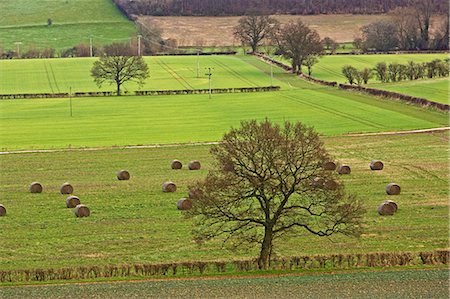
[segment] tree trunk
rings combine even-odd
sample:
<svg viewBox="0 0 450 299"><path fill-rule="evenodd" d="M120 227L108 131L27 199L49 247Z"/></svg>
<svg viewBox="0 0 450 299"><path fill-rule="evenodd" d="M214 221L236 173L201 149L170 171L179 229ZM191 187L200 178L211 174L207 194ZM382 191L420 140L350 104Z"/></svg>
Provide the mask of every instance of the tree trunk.
<svg viewBox="0 0 450 299"><path fill-rule="evenodd" d="M265 233L263 242L261 248L260 255L258 259L258 263L259 269L263 269L264 270L269 268L271 255L272 248L273 234L272 227L265 227Z"/></svg>
<svg viewBox="0 0 450 299"><path fill-rule="evenodd" d="M119 83L117 83L117 96L120 96L120 88L121 84Z"/></svg>

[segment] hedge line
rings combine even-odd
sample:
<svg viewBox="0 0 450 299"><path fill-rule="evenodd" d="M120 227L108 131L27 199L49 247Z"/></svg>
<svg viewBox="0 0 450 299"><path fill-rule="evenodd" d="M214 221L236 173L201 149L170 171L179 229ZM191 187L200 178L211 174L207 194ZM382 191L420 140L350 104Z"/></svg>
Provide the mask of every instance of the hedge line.
<svg viewBox="0 0 450 299"><path fill-rule="evenodd" d="M426 99L422 98L415 97L399 93L388 91L365 87L345 84L339 84L339 88L347 90L354 90L376 96L387 97L385 98L397 99L401 100L418 105L432 107L444 111L450 111L450 105L441 103L434 102Z"/></svg>
<svg viewBox="0 0 450 299"><path fill-rule="evenodd" d="M235 51L217 51L213 52L200 52L199 54L195 53L186 53L182 52L178 53L158 53L151 56L194 56L198 55L202 56L221 55L235 55L238 53ZM180 51L183 51L181 47Z"/></svg>
<svg viewBox="0 0 450 299"><path fill-rule="evenodd" d="M144 91L124 92L124 95L134 95L138 96L147 95L173 95L196 94L208 94L210 89L196 89L194 90L154 90ZM211 89L211 92L215 94L224 93L237 93L260 92L265 92L276 91L280 90L280 86L264 86L262 87L249 87L233 88ZM68 98L70 93L35 93L33 94L0 94L0 100L9 99L20 99L43 98ZM110 91L106 91L102 92L101 91L97 92L76 92L71 96L76 97L96 97L115 96L117 93Z"/></svg>
<svg viewBox="0 0 450 299"><path fill-rule="evenodd" d="M65 280L73 280L116 277L176 276L180 274L185 275L197 273L201 274L208 273L213 274L219 272L243 272L257 270L258 264L256 259L249 259L245 260L223 261L201 261L155 264L138 263L134 264L91 266L79 266L62 268L11 270L0 270L0 282L19 282ZM426 265L449 264L450 250L437 250L437 251L413 253L406 252L396 253L391 253L343 254L307 256L298 256L277 258L273 259L270 266L270 270L293 270L321 268L332 269L342 269L364 267L383 267L417 265Z"/></svg>

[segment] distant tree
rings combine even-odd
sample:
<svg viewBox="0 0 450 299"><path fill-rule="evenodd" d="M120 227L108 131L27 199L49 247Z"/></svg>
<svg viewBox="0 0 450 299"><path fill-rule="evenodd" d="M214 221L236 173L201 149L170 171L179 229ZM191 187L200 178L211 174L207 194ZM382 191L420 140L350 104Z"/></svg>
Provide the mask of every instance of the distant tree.
<svg viewBox="0 0 450 299"><path fill-rule="evenodd" d="M314 30L309 28L309 27L299 20L296 22L291 22L286 25L275 35L276 37L277 44L282 55L286 58L291 60L291 64L294 72L302 73L301 67L306 59L310 56L320 56L323 52L323 46L319 34Z"/></svg>
<svg viewBox="0 0 450 299"><path fill-rule="evenodd" d="M141 56L131 56L131 50L128 45L116 43L105 47L105 52L94 64L91 70L91 75L94 79L95 83L100 87L104 82L108 82L111 84L116 84L118 97L121 93L121 87L125 82L134 81L140 85L144 85L144 80L149 77L149 71L147 65Z"/></svg>
<svg viewBox="0 0 450 299"><path fill-rule="evenodd" d="M55 56L55 49L51 48L46 48L42 50L41 55L42 58L54 58Z"/></svg>
<svg viewBox="0 0 450 299"><path fill-rule="evenodd" d="M387 70L387 64L383 62L379 62L381 63L377 63L374 69L376 73L378 80L384 83L389 81Z"/></svg>
<svg viewBox="0 0 450 299"><path fill-rule="evenodd" d="M322 41L323 44L326 50L331 50L332 48L336 43L333 39L329 37L325 37Z"/></svg>
<svg viewBox="0 0 450 299"><path fill-rule="evenodd" d="M354 38L354 39L352 43L353 47L358 50L363 50L363 39L361 37L358 37Z"/></svg>
<svg viewBox="0 0 450 299"><path fill-rule="evenodd" d="M342 184L338 183L334 172L324 170L322 164L330 159L317 133L311 128L298 123L294 124L287 122L281 127L266 120L260 123L254 121L242 122L240 128L229 130L218 145L212 146L211 153L215 161L214 170L210 171L205 179L191 186L194 196L192 209L186 212L189 216L194 217L195 223L193 234L196 241L200 243L215 238L223 239L226 243L237 248L257 245L260 249L258 260L259 268L265 269L269 267L275 241L283 242L289 235L305 232L318 236L330 236L338 233L350 236L359 236L361 232L361 225L364 209L356 197L345 195Z"/></svg>
<svg viewBox="0 0 450 299"><path fill-rule="evenodd" d="M142 42L141 47L141 52L147 55L152 55L160 52L163 44L162 36L163 32L162 28L158 26L153 22L145 21L138 20L136 23L140 34L142 35L141 42Z"/></svg>
<svg viewBox="0 0 450 299"><path fill-rule="evenodd" d="M51 26L53 23L52 19L50 18L48 18L47 22L47 26Z"/></svg>
<svg viewBox="0 0 450 299"><path fill-rule="evenodd" d="M387 51L392 50L397 48L399 44L397 32L397 28L394 23L387 21L378 21L362 27L363 41L363 47L370 50L370 49L378 51Z"/></svg>
<svg viewBox="0 0 450 299"><path fill-rule="evenodd" d="M419 45L420 49L428 49L430 40L430 36L429 31L431 23L431 18L434 12L435 8L435 0L410 0L411 5L414 9L418 27L420 31L420 41Z"/></svg>
<svg viewBox="0 0 450 299"><path fill-rule="evenodd" d="M309 56L303 61L303 65L307 67L308 71L308 76L311 76L312 72L312 69L313 65L319 62L318 58L315 56L311 56L313 55Z"/></svg>
<svg viewBox="0 0 450 299"><path fill-rule="evenodd" d="M244 44L251 46L252 52L256 52L258 47L264 39L269 38L274 31L279 26L279 22L275 19L271 17L264 15L248 15L250 16L245 16L239 19L238 25L234 27L234 36Z"/></svg>
<svg viewBox="0 0 450 299"><path fill-rule="evenodd" d="M349 83L349 84L353 84L355 82L359 75L357 69L354 67L349 65L345 65L342 69L342 73L346 78Z"/></svg>
<svg viewBox="0 0 450 299"><path fill-rule="evenodd" d="M360 74L360 76L364 84L368 84L368 82L373 76L373 70L369 68L364 68L359 72Z"/></svg>
<svg viewBox="0 0 450 299"><path fill-rule="evenodd" d="M431 45L433 49L438 50L449 50L449 38L450 34L449 29L450 28L449 24L449 20L450 16L447 14L443 19L443 20L436 30L435 30Z"/></svg>
<svg viewBox="0 0 450 299"><path fill-rule="evenodd" d="M89 57L90 55L90 49L89 45L87 45L82 43L77 45L74 48L74 55L77 57Z"/></svg>
<svg viewBox="0 0 450 299"><path fill-rule="evenodd" d="M393 23L394 23L397 29L397 35L400 49L413 50L419 48L420 37L419 24L418 26L415 13L415 9L411 7L399 7L389 13Z"/></svg>

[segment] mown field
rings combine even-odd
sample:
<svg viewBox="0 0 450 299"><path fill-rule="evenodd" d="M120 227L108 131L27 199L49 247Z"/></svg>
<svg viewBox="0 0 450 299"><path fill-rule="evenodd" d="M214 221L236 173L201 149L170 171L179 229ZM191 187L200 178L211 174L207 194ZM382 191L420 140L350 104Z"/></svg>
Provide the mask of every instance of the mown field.
<svg viewBox="0 0 450 299"><path fill-rule="evenodd" d="M212 279L180 280L158 280L139 282L105 283L89 284L74 284L0 288L0 295L4 298L21 298L25 297L40 298L113 298L145 297L158 298L219 298L225 296L235 298L371 298L447 298L449 294L448 285L448 271L442 270L367 272L348 274L328 274L304 276L295 276L251 277Z"/></svg>
<svg viewBox="0 0 450 299"><path fill-rule="evenodd" d="M280 92L236 94L217 94L210 100L207 95L203 95L85 98L72 99L73 117L70 117L70 99L0 100L0 124L3 129L0 133L0 148L4 150L80 147L112 146L218 141L224 132L244 119L261 119L268 117L277 122L285 120L298 120L314 126L321 133L327 135L345 134L351 132L374 132L429 128L448 125L446 114L393 101L383 100L308 83L275 68L274 84L283 86ZM216 64L213 87L270 85L270 67L254 57L227 57L204 57L203 65L209 65L208 60ZM154 84L150 83L149 89L171 89L184 88L183 84L200 87L205 78L197 79L192 64L196 59L189 56L185 64L178 64L182 59L178 57L155 57L170 68L177 71L177 75L155 67ZM66 77L62 67L55 77L62 92L63 86L79 84L85 86L92 83L87 75L82 75L78 72L68 72ZM47 78L42 74L36 73L26 81L29 91L50 91L50 83L42 90ZM4 86L11 86L12 80L7 79ZM38 60L27 62L33 68L33 62L44 63ZM16 87L23 91L19 80ZM20 69L16 67L16 79Z"/></svg>
<svg viewBox="0 0 450 299"><path fill-rule="evenodd" d="M72 47L80 43L89 44L89 37L93 36L94 44L99 45L111 43L115 41L126 41L137 32L134 24L121 14L110 0L81 0L59 1L46 0L40 1L17 0L13 1L0 0L2 15L0 19L0 45L5 49L16 49L15 42L22 42L21 51L26 50L30 47L43 48L51 47L59 50ZM46 22L49 18L53 20L53 25L48 27Z"/></svg>
<svg viewBox="0 0 450 299"><path fill-rule="evenodd" d="M0 249L0 264L2 269L53 268L76 266L152 262L156 263L201 260L224 260L256 256L257 249L230 252L223 249L220 240L197 246L190 237L191 223L176 208L177 200L187 195L188 187L193 181L204 177L213 166L208 146L182 146L140 149L119 149L0 155L2 174L0 178L1 203L7 207L8 215L0 219L2 230L2 245ZM335 236L328 238L315 237L301 230L293 237L278 243L275 251L277 256L380 252L415 252L447 248L448 242L448 133L353 137L324 137L326 146L339 162L351 165L352 174L341 177L347 191L360 197L367 209L365 231L360 239ZM74 193L92 210L89 218L76 218L72 210L65 207L66 196L59 194L59 186L66 181L73 183ZM393 217L379 217L376 206L388 198L398 202L399 210ZM203 163L201 171L172 170L169 163L173 159L178 159L186 165L189 160L198 159ZM386 195L385 186L390 182L397 182L402 188L402 193L394 198ZM34 181L40 181L44 187L43 194L30 194L27 187ZM381 159L385 164L384 171L374 172L369 169L371 159ZM162 183L170 180L177 184L177 193L162 193ZM115 176L119 169L130 170L131 181L118 181Z"/></svg>
<svg viewBox="0 0 450 299"><path fill-rule="evenodd" d="M240 56L200 56L199 60L196 56L187 56L165 57L152 56L145 58L150 70L150 76L141 90L194 89L205 89L209 88L207 72L208 68L212 68L212 88L268 86L271 84L270 79L264 72L253 66L243 62ZM2 81L0 85L0 94L21 93L39 93L68 92L71 86L73 92L80 91L96 91L100 90L115 91L115 86L106 84L99 89L90 74L93 63L99 58L67 58L65 59L41 59L19 60L6 60L0 61L0 67L2 71ZM124 83L125 90L134 91L140 89L136 83ZM282 81L274 80L273 85L281 85ZM197 76L197 64L199 72Z"/></svg>

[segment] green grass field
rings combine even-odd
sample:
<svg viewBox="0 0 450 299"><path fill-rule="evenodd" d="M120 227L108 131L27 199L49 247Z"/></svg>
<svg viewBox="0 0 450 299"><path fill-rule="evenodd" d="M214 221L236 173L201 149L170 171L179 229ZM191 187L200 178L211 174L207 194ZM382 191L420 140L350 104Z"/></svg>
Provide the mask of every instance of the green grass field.
<svg viewBox="0 0 450 299"><path fill-rule="evenodd" d="M377 272L366 272L347 274L327 274L304 276L243 277L237 277L217 279L175 280L156 280L137 282L74 284L1 288L0 295L4 298L22 298L26 297L41 298L125 298L133 297L158 298L222 298L227 293L226 297L239 298L381 298L445 298L449 296L448 284L449 272L443 269L440 270L412 270Z"/></svg>
<svg viewBox="0 0 450 299"><path fill-rule="evenodd" d="M448 78L441 78L437 79L414 81L406 81L395 83L375 83L370 85L370 87L392 91L428 99L432 101L449 104L449 85L450 83Z"/></svg>
<svg viewBox="0 0 450 299"><path fill-rule="evenodd" d="M50 47L60 50L66 48L72 47L80 43L89 43L89 37L93 36L94 44L99 45L111 43L115 41L127 41L136 31L134 24L121 14L110 0L56 0L33 1L21 0L10 1L6 0L0 0L0 5L2 12L2 17L0 21L0 45L5 49L16 49L15 42L22 42L22 51L32 46L40 49ZM49 27L46 22L49 18L53 20L53 25Z"/></svg>
<svg viewBox="0 0 450 299"><path fill-rule="evenodd" d="M339 83L345 83L346 80L341 71L344 65L351 65L358 69L374 67L378 62L383 62L390 63L394 62L401 63L406 63L409 61L413 61L417 63L431 61L435 59L444 59L449 56L446 54L399 54L395 55L348 55L343 56L335 55L322 57L317 65L313 69L313 76L328 81L336 81ZM424 98L437 102L448 103L449 86L448 85L448 78L444 79L409 81L405 81L398 83L379 83L375 77L370 80L368 87L387 90Z"/></svg>
<svg viewBox="0 0 450 299"><path fill-rule="evenodd" d="M212 88L269 86L271 82L269 77L264 72L253 66L243 62L240 56L200 56L199 61L199 75L197 79L197 56L162 57L153 56L145 58L150 70L150 77L141 89L145 90L184 89L208 89L207 68L212 67ZM68 92L71 86L73 92L80 91L99 91L90 74L93 63L99 58L67 58L65 59L42 59L20 60L6 60L0 61L0 68L2 72L2 80L0 87L0 94L19 93L39 93ZM134 83L125 83L124 88L130 91L138 90L139 86ZM114 91L116 86L106 84L100 89ZM274 85L282 85L281 81L273 81Z"/></svg>
<svg viewBox="0 0 450 299"><path fill-rule="evenodd" d="M282 86L282 91L266 93L236 94L217 94L210 101L207 95L203 95L85 98L72 99L73 117L69 116L69 99L0 100L0 147L4 150L108 146L116 145L159 144L211 141L218 141L224 132L244 119L261 119L268 117L277 122L285 120L299 120L315 127L321 133L327 135L345 134L351 132L373 132L429 128L448 125L446 114L393 101L383 100L308 83L276 68L274 82ZM270 85L269 66L253 57L205 57L204 65L216 64L213 87L247 86L251 85ZM201 88L205 78L196 79L195 70L188 67L195 59L182 64L179 57L155 57L167 68L154 66L155 83L145 88L154 89L176 89L191 85ZM43 89L45 82L58 82L59 90L63 91L71 82L86 86L92 83L88 77L83 82L79 71L67 72L61 67L54 77L35 73L26 82L29 91L47 91L56 84L49 84ZM24 61L23 69L15 65L23 61L13 61L16 79L20 77L19 70L24 69L22 75L34 73L26 65L34 67L33 62L42 63L46 60ZM11 87L12 80L7 79L1 83ZM177 69L177 75L170 73L170 69ZM21 88L20 79L15 86ZM53 60L63 63L67 60Z"/></svg>
<svg viewBox="0 0 450 299"><path fill-rule="evenodd" d="M219 240L200 247L193 242L190 234L191 224L176 208L177 199L187 196L188 185L197 179L202 179L213 166L208 146L183 146L143 149L120 149L0 155L2 174L0 178L1 203L7 207L8 215L0 219L2 230L2 245L0 249L0 269L56 268L69 266L115 264L142 262L175 262L179 261L228 259L256 256L257 250L246 250L235 253L223 250ZM276 244L276 254L281 256L300 255L404 251L415 252L448 247L448 174L447 162L449 137L447 133L429 134L358 137L329 137L324 139L327 149L341 162L352 166L352 174L341 178L347 191L360 197L368 211L365 217L366 227L363 236L359 239L336 236L329 238L315 237L301 230L292 238ZM75 193L91 210L91 218L76 218L72 210L65 207L66 196L59 194L59 186L67 180L73 184ZM398 202L399 210L393 217L379 217L376 206L388 198ZM384 188L392 180L402 186L402 193L394 198L386 195ZM368 167L371 159L381 159L386 164L382 172L371 172ZM177 192L168 194L161 191L162 182L173 180L178 186ZM32 181L40 181L44 187L43 194L29 194L28 187ZM131 174L131 181L118 181L115 176L119 169L128 169ZM202 161L201 171L190 171L186 169L187 162L194 159ZM169 168L171 159L178 159L184 163L185 168L177 172Z"/></svg>

